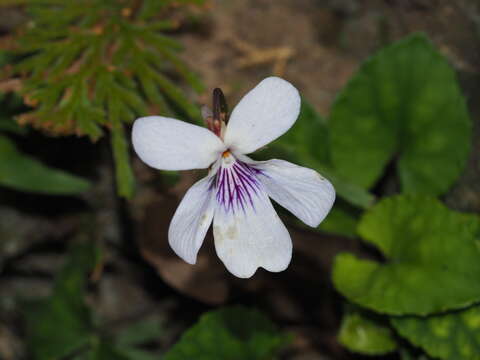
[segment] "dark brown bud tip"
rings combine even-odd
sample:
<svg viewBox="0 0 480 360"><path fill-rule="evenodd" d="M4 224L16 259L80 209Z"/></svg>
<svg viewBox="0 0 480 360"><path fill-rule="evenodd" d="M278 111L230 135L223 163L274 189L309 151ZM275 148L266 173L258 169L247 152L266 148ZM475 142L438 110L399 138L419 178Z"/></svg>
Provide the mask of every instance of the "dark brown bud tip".
<svg viewBox="0 0 480 360"><path fill-rule="evenodd" d="M224 121L226 125L228 121L228 107L226 102L225 97L221 89L216 87L213 91L213 117L215 120Z"/></svg>

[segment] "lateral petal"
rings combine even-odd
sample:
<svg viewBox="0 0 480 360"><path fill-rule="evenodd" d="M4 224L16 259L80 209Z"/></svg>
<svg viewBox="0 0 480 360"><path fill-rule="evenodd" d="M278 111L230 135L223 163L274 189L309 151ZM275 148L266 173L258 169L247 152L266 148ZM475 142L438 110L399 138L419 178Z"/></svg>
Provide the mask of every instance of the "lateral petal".
<svg viewBox="0 0 480 360"><path fill-rule="evenodd" d="M188 190L176 211L170 225L168 234L169 244L178 256L188 263L195 264L198 252L202 244L213 217L215 208L214 197L214 192L212 186L212 176L209 175L196 183Z"/></svg>
<svg viewBox="0 0 480 360"><path fill-rule="evenodd" d="M327 215L331 209L335 200L335 189L331 183L314 170L296 165L286 161L274 159L269 161L257 162L251 161L255 168L260 170L258 178L264 186L269 196L276 202L291 212L306 224L313 227L317 227Z"/></svg>
<svg viewBox="0 0 480 360"><path fill-rule="evenodd" d="M205 128L178 120L159 116L149 116L137 119L134 123L132 131L132 140L134 148L139 157L148 165L155 168L165 170L184 170L191 169L206 168L214 162L225 149L225 146L219 137Z"/></svg>

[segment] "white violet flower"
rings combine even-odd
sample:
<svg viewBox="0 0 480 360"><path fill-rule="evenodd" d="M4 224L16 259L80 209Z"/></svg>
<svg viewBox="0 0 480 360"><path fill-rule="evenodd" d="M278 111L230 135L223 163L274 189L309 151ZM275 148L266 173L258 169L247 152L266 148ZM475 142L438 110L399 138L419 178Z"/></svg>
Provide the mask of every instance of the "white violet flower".
<svg viewBox="0 0 480 360"><path fill-rule="evenodd" d="M180 170L209 168L208 175L193 185L184 196L170 224L168 236L170 245L177 255L190 264L195 264L197 255L212 220L214 241L217 254L231 273L238 277L250 278L259 266L271 272L283 271L288 267L292 254L292 243L289 233L274 209L269 197L292 213L309 226L316 228L329 212L335 199L335 192L331 183L313 170L295 165L284 160L254 161L245 155L263 147L283 134L295 123L300 111L301 100L297 90L289 82L277 77L270 77L263 80L242 99L232 112L227 125L225 121L226 113L219 114L214 95L214 113L204 111L208 129L175 119L158 116L150 116L137 119L133 125L132 138L134 148L139 157L149 166L164 170Z"/></svg>

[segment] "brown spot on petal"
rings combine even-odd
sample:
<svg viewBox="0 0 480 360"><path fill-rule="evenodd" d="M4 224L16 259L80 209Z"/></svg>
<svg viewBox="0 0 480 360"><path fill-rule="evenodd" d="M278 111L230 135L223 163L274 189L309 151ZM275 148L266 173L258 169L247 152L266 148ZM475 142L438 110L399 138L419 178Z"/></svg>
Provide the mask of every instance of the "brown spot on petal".
<svg viewBox="0 0 480 360"><path fill-rule="evenodd" d="M226 232L226 236L231 239L235 239L237 237L238 233L236 226L233 225L229 227Z"/></svg>

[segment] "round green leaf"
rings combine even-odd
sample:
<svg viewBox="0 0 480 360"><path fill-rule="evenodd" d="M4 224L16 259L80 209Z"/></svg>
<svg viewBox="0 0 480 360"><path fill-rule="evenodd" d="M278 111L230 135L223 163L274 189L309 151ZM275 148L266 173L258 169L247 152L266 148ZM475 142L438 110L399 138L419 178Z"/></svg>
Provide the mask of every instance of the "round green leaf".
<svg viewBox="0 0 480 360"><path fill-rule="evenodd" d="M394 351L397 346L395 340L393 339L391 330L387 327L381 325L357 312L353 312L344 316L338 338L339 342L351 351L367 355L382 355Z"/></svg>
<svg viewBox="0 0 480 360"><path fill-rule="evenodd" d="M403 191L409 193L442 194L448 189L459 175L465 165L470 149L471 122L453 70L445 59L424 36L416 34L385 48L366 61L338 97L333 106L329 125L332 162L338 174L368 189L382 176L384 169L390 161L395 160Z"/></svg>
<svg viewBox="0 0 480 360"><path fill-rule="evenodd" d="M239 359L260 360L273 358L277 351L287 343L289 338L279 332L273 324L263 315L258 311L239 306L235 306L207 313L201 317L198 323L184 333L180 341L165 355L164 360L182 360L186 359L207 360L222 360L226 359L233 360Z"/></svg>
<svg viewBox="0 0 480 360"><path fill-rule="evenodd" d="M415 345L421 347L430 355L437 358L448 360L480 360L480 308L478 305L471 308L453 313L430 316L426 318L416 317L392 318L392 324L399 333Z"/></svg>
<svg viewBox="0 0 480 360"><path fill-rule="evenodd" d="M336 288L351 301L376 311L396 315L410 314L421 315L453 309L462 308L480 300L480 251L478 246L480 223L478 216L451 211L436 199L423 196L405 195L384 199L374 207L361 219L358 229L359 234L368 242L377 247L384 255L386 261L380 262L360 259L348 253L338 255L334 263L333 280Z"/></svg>

